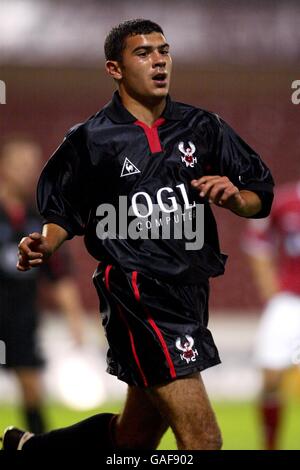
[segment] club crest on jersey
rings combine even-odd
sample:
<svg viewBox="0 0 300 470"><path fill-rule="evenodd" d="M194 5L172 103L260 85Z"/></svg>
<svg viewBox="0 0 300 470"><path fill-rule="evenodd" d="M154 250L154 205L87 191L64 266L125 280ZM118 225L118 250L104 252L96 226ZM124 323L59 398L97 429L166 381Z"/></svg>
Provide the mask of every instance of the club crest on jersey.
<svg viewBox="0 0 300 470"><path fill-rule="evenodd" d="M185 337L178 337L176 340L176 348L181 351L181 352L180 356L181 360L185 360L188 364L191 362L195 362L198 355L198 353L197 348L193 349L194 344L194 340L191 336L187 335L183 336Z"/></svg>
<svg viewBox="0 0 300 470"><path fill-rule="evenodd" d="M189 141L188 143L188 147L185 148L184 142L180 142L178 146L178 147L180 151L183 155L181 157L182 162L185 163L186 167L194 167L195 163L197 163L197 157L192 156L195 152L196 148L193 142Z"/></svg>
<svg viewBox="0 0 300 470"><path fill-rule="evenodd" d="M120 177L122 177L135 174L140 173L140 170L126 157L124 161Z"/></svg>

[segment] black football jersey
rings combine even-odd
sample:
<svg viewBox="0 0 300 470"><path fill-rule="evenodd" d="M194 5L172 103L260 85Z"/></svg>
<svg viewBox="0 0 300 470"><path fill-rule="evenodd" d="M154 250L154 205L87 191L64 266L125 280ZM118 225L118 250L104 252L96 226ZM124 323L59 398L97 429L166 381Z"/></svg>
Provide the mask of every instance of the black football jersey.
<svg viewBox="0 0 300 470"><path fill-rule="evenodd" d="M240 189L251 190L258 193L262 201L262 210L254 217L264 217L269 214L273 197L273 180L270 172L257 153L253 150L217 115L189 105L175 102L168 97L164 112L151 128L136 119L122 104L119 94L116 91L111 102L84 123L75 126L67 134L63 142L44 167L39 181L37 193L38 206L45 223L55 223L66 229L70 238L76 235L84 235L87 249L97 260L119 265L125 270L136 270L151 276L173 282L198 282L223 273L226 257L220 251L216 223L208 201L200 198L199 194L191 185L191 181L204 175L225 175ZM196 236L203 232L203 243L195 248L187 249L187 242L192 240L184 232L184 224L189 221ZM204 217L197 218L197 207L202 207ZM135 237L131 235L132 223L139 234ZM171 232L166 237L164 230L168 224ZM106 236L103 236L103 225L107 226ZM176 230L177 226L181 226L181 236Z"/></svg>

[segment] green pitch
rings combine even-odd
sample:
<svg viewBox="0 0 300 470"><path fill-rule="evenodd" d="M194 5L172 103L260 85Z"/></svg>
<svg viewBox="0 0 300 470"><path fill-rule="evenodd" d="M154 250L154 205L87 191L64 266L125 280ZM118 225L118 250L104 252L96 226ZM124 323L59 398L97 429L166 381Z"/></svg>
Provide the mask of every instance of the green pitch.
<svg viewBox="0 0 300 470"><path fill-rule="evenodd" d="M224 449L260 449L260 436L256 412L254 404L249 402L224 402L222 403L214 403L214 408L223 433ZM47 413L49 424L51 428L66 426L95 413L106 411L118 412L120 409L120 405L115 403L109 403L102 408L88 412L79 412L68 409L60 405L50 404L47 409ZM281 449L300 449L300 402L290 402L287 407L283 425L281 444ZM13 424L19 426L23 425L17 410L11 406L0 405L0 433L7 426ZM170 430L164 437L161 443L160 449L169 450L176 449L175 440Z"/></svg>

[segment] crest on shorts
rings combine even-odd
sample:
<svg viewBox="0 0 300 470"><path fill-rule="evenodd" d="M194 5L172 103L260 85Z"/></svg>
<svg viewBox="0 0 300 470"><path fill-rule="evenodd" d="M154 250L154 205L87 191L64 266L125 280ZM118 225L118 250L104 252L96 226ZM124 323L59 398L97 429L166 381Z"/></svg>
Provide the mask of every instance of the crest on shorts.
<svg viewBox="0 0 300 470"><path fill-rule="evenodd" d="M181 351L180 358L181 356L181 360L185 360L188 364L191 362L195 362L198 355L198 353L197 348L193 349L194 344L194 340L191 336L187 335L183 336L185 337L178 337L176 340L176 348Z"/></svg>
<svg viewBox="0 0 300 470"><path fill-rule="evenodd" d="M181 157L182 162L185 163L186 167L194 167L195 163L197 163L197 157L193 156L196 150L196 148L194 144L190 141L189 140L188 145L186 148L183 141L181 141L178 146L178 147L180 151L183 155Z"/></svg>

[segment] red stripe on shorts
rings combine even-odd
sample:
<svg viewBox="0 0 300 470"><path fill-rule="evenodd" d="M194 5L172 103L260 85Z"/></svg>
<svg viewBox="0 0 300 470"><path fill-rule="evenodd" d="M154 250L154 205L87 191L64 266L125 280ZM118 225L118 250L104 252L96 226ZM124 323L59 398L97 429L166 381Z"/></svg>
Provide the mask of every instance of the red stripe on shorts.
<svg viewBox="0 0 300 470"><path fill-rule="evenodd" d="M140 295L139 290L137 284L137 271L134 271L132 274L132 284L134 292L135 297L137 301L140 301Z"/></svg>
<svg viewBox="0 0 300 470"><path fill-rule="evenodd" d="M110 291L109 282L109 274L112 267L112 265L107 265L105 269L105 285L108 291Z"/></svg>

